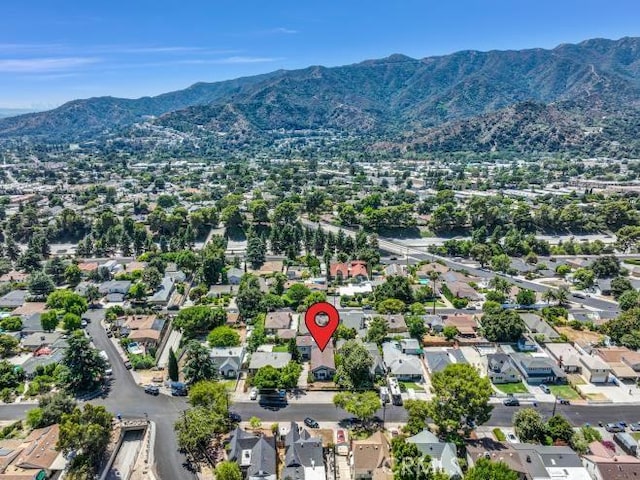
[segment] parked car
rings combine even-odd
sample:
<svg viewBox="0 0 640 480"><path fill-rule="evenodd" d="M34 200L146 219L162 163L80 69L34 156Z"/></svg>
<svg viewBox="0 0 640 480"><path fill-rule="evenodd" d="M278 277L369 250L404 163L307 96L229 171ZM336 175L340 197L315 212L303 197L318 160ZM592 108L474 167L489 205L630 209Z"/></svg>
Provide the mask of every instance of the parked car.
<svg viewBox="0 0 640 480"><path fill-rule="evenodd" d="M518 399L514 397L511 397L504 400L503 403L506 406L519 406L520 404L519 400Z"/></svg>
<svg viewBox="0 0 640 480"><path fill-rule="evenodd" d="M132 365L130 361L128 360L127 359L124 363L125 368L127 369L131 369L132 367Z"/></svg>
<svg viewBox="0 0 640 480"><path fill-rule="evenodd" d="M550 388L546 385L544 384L540 384L540 386L539 386L542 391L547 394L550 394L551 392Z"/></svg>
<svg viewBox="0 0 640 480"><path fill-rule="evenodd" d="M112 368L107 368L105 371L105 376L109 377L113 375L113 371Z"/></svg>
<svg viewBox="0 0 640 480"><path fill-rule="evenodd" d="M171 391L171 395L174 396L187 396L188 394L187 390L185 389L172 389Z"/></svg>
<svg viewBox="0 0 640 480"><path fill-rule="evenodd" d="M250 400L256 400L258 396L258 391L255 387L250 390L250 394L249 396Z"/></svg>
<svg viewBox="0 0 640 480"><path fill-rule="evenodd" d="M160 391L158 386L152 385L147 385L144 390L146 392L144 393L150 394L155 396L159 395Z"/></svg>
<svg viewBox="0 0 640 480"><path fill-rule="evenodd" d="M637 422L629 424L629 429L630 427L631 431L640 431L640 422Z"/></svg>
<svg viewBox="0 0 640 480"><path fill-rule="evenodd" d="M346 439L344 431L344 430L339 429L341 430L337 430L337 443L344 443Z"/></svg>
<svg viewBox="0 0 640 480"><path fill-rule="evenodd" d="M510 432L510 433L507 434L507 441L511 443L519 443L519 441L515 434Z"/></svg>
<svg viewBox="0 0 640 480"><path fill-rule="evenodd" d="M612 433L623 432L625 431L625 427L619 423L610 423L605 425L605 430Z"/></svg>
<svg viewBox="0 0 640 480"><path fill-rule="evenodd" d="M238 413L234 412L229 412L229 420L234 423L238 423L241 421L241 417Z"/></svg>
<svg viewBox="0 0 640 480"><path fill-rule="evenodd" d="M319 428L319 425L317 421L310 417L306 417L304 420L304 424L310 428Z"/></svg>
<svg viewBox="0 0 640 480"><path fill-rule="evenodd" d="M570 405L570 401L566 399L561 398L557 398L558 402L562 405Z"/></svg>

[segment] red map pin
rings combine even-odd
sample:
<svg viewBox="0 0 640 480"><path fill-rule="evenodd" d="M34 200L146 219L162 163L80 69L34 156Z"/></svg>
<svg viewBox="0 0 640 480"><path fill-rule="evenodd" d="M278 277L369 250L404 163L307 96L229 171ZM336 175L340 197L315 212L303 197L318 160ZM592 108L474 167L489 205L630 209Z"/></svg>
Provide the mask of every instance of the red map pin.
<svg viewBox="0 0 640 480"><path fill-rule="evenodd" d="M325 302L322 302L311 305L305 313L305 323L312 337L322 352L326 347L337 328L340 320L339 313L335 307L329 303ZM320 314L328 317L328 322L319 323L317 318Z"/></svg>

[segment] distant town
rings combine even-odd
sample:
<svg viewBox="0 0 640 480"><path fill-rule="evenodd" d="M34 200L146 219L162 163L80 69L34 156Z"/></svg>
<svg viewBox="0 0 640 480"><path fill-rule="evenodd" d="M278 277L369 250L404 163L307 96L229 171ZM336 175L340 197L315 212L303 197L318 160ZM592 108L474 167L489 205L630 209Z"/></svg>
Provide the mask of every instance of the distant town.
<svg viewBox="0 0 640 480"><path fill-rule="evenodd" d="M268 159L227 162L197 159L137 162L129 155L106 159L84 146L25 154L8 148L0 166L1 257L0 262L0 405L2 462L0 478L174 478L352 480L381 479L627 479L640 473L637 451L640 434L640 255L639 162L635 160L549 156L528 161L488 154L470 159ZM341 322L325 350L318 349L303 320L307 308L322 301L337 307Z"/></svg>

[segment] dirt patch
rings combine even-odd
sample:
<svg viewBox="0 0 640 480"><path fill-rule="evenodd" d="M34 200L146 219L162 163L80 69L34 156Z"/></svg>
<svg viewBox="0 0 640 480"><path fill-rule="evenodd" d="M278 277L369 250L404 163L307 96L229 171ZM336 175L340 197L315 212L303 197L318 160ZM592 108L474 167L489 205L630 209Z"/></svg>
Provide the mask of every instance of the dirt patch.
<svg viewBox="0 0 640 480"><path fill-rule="evenodd" d="M428 335L423 336L423 343L425 347L451 346L453 346L453 342L448 342L444 337L440 336Z"/></svg>
<svg viewBox="0 0 640 480"><path fill-rule="evenodd" d="M600 342L602 336L598 333L586 330L576 330L570 327L565 326L563 327L556 327L556 329L560 334L564 334L569 340L571 342L577 343L581 345L590 344L596 344Z"/></svg>

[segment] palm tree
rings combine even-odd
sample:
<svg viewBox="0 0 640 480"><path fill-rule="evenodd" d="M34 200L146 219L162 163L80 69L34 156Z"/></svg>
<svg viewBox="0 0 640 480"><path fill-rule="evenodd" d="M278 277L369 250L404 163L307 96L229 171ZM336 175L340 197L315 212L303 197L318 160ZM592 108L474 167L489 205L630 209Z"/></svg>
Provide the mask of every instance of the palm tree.
<svg viewBox="0 0 640 480"><path fill-rule="evenodd" d="M546 301L548 305L553 301L556 300L556 293L553 289L549 289L542 293L542 300Z"/></svg>
<svg viewBox="0 0 640 480"><path fill-rule="evenodd" d="M555 293L555 300L557 301L557 305L563 307L568 306L569 291L567 287L565 286L561 286Z"/></svg>

